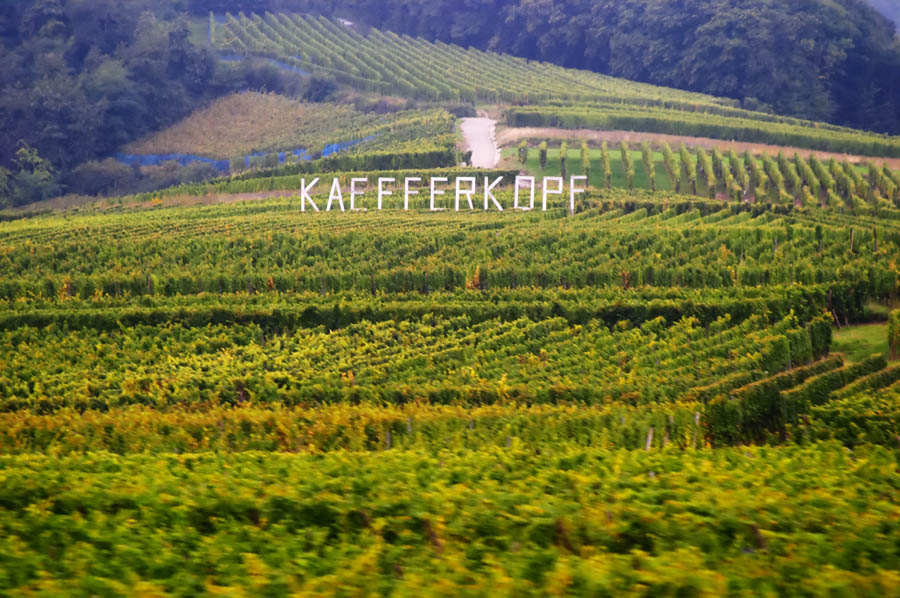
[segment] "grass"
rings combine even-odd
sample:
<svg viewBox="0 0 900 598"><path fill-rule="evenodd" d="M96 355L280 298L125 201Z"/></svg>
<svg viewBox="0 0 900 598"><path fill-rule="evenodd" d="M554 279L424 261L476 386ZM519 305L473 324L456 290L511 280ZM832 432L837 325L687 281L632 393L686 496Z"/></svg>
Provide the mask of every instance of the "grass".
<svg viewBox="0 0 900 598"><path fill-rule="evenodd" d="M880 353L888 356L889 352L888 341L888 325L884 323L876 323L835 329L831 351L844 354L848 361L859 362L873 355Z"/></svg>

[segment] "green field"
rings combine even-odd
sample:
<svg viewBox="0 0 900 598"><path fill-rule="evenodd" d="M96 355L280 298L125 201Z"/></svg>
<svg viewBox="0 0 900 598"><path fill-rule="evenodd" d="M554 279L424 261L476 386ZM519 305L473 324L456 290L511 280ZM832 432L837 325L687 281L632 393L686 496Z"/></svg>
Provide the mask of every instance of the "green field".
<svg viewBox="0 0 900 598"><path fill-rule="evenodd" d="M859 361L875 353L889 354L888 341L888 324L869 324L860 326L840 329L835 332L833 350L843 353L852 361Z"/></svg>

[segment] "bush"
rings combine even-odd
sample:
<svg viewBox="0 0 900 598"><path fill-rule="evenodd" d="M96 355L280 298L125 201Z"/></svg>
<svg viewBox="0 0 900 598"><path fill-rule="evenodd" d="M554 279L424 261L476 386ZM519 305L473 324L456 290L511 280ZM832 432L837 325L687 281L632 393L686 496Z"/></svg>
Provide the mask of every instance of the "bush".
<svg viewBox="0 0 900 598"><path fill-rule="evenodd" d="M738 401L725 396L721 395L709 402L704 411L704 423L706 430L707 441L714 446L721 446L737 444L741 440L740 431L743 426L743 420L742 411Z"/></svg>
<svg viewBox="0 0 900 598"><path fill-rule="evenodd" d="M65 182L70 192L85 195L115 195L125 193L133 189L141 176L130 167L117 160L110 158L102 161L93 161L85 163L77 167L66 176Z"/></svg>
<svg viewBox="0 0 900 598"><path fill-rule="evenodd" d="M469 104L449 104L442 107L449 113L458 118L473 118L478 116L475 107Z"/></svg>
<svg viewBox="0 0 900 598"><path fill-rule="evenodd" d="M338 90L338 86L336 82L330 78L320 77L311 77L303 94L303 98L310 102L324 102L328 101L334 97Z"/></svg>

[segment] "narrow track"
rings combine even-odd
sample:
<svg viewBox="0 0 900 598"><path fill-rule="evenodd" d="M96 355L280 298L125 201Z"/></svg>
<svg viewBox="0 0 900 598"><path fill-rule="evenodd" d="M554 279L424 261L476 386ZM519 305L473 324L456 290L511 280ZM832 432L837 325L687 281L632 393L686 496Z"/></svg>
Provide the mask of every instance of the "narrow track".
<svg viewBox="0 0 900 598"><path fill-rule="evenodd" d="M496 122L489 118L467 118L461 120L460 128L465 139L467 148L472 151L471 165L478 168L495 168L500 161L500 150L496 142L495 132Z"/></svg>

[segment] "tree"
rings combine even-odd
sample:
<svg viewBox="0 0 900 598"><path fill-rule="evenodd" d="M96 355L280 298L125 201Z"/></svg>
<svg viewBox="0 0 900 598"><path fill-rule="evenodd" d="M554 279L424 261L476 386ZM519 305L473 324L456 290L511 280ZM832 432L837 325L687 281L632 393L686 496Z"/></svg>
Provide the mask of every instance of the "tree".
<svg viewBox="0 0 900 598"><path fill-rule="evenodd" d="M11 190L10 185L12 174L9 170L3 167L0 167L0 208L4 208L9 206L11 202L11 195L10 197Z"/></svg>
<svg viewBox="0 0 900 598"><path fill-rule="evenodd" d="M587 179L589 184L590 179L591 165L590 154L590 150L587 141L582 140L580 151L582 173Z"/></svg>
<svg viewBox="0 0 900 598"><path fill-rule="evenodd" d="M337 83L333 79L322 77L312 77L309 81L303 98L311 102L325 102L332 98L338 89Z"/></svg>
<svg viewBox="0 0 900 598"><path fill-rule="evenodd" d="M548 160L548 145L546 141L543 141L539 146L539 159L542 170L546 169L547 164Z"/></svg>
<svg viewBox="0 0 900 598"><path fill-rule="evenodd" d="M39 155L37 150L23 142L16 154L15 162L19 170L12 181L11 204L17 206L47 199L59 193L60 189L51 163Z"/></svg>
<svg viewBox="0 0 900 598"><path fill-rule="evenodd" d="M526 140L523 140L518 147L518 158L521 165L526 165L528 158L529 150L528 145Z"/></svg>
<svg viewBox="0 0 900 598"><path fill-rule="evenodd" d="M715 0L644 0L625 2L618 0L486 0L462 3L451 0L358 0L353 3L354 20L414 36L480 48L646 82L732 98L753 108L894 132L900 130L900 46L895 41L896 26L860 0L805 0L794 2ZM287 0L233 0L230 10L261 11L260 4L281 5ZM897 0L868 0L884 5ZM331 3L326 13L345 3Z"/></svg>
<svg viewBox="0 0 900 598"><path fill-rule="evenodd" d="M894 310L889 317L889 347L892 359L896 359L900 358L900 310Z"/></svg>
<svg viewBox="0 0 900 598"><path fill-rule="evenodd" d="M567 177L568 172L567 168L568 146L567 142L563 141L560 148L560 167L561 177L565 180Z"/></svg>

